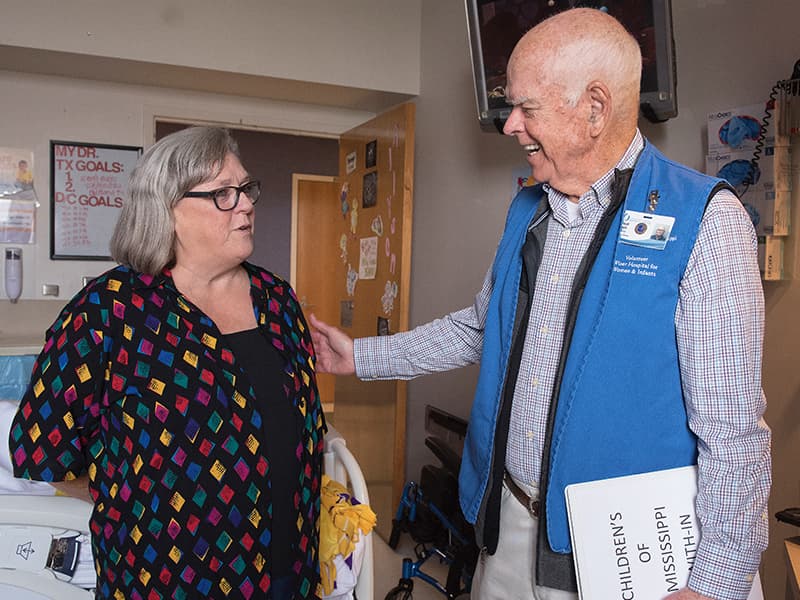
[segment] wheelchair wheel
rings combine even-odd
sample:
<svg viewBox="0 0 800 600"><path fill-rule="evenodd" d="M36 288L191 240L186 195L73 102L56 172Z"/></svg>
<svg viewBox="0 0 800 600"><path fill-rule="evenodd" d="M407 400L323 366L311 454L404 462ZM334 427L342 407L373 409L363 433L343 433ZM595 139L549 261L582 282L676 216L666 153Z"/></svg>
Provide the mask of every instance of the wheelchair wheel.
<svg viewBox="0 0 800 600"><path fill-rule="evenodd" d="M392 588L385 596L384 600L413 600L413 581L410 579L402 578L396 587Z"/></svg>

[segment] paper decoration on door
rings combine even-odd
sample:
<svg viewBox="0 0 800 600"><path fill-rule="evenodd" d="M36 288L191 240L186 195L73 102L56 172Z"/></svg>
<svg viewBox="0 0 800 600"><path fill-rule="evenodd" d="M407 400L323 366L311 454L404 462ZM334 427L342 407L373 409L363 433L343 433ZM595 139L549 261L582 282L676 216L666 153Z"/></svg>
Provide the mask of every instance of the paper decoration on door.
<svg viewBox="0 0 800 600"><path fill-rule="evenodd" d="M378 236L383 236L383 224L382 219L380 215L376 216L371 223L371 230Z"/></svg>
<svg viewBox="0 0 800 600"><path fill-rule="evenodd" d="M393 162L392 157L392 148L393 147L389 146L388 151L388 167L390 171L392 170L392 166Z"/></svg>
<svg viewBox="0 0 800 600"><path fill-rule="evenodd" d="M374 279L376 274L377 266L377 253L378 239L376 235L375 237L361 238L360 243L359 279Z"/></svg>
<svg viewBox="0 0 800 600"><path fill-rule="evenodd" d="M346 277L346 288L348 296L354 296L356 284L358 280L358 272L353 269L351 264L348 263L348 269Z"/></svg>
<svg viewBox="0 0 800 600"><path fill-rule="evenodd" d="M350 226L352 234L355 235L357 231L358 221L358 208L357 204L353 204L350 215Z"/></svg>
<svg viewBox="0 0 800 600"><path fill-rule="evenodd" d="M398 294L398 287L396 282L386 281L384 293L381 299L384 313L390 315L394 308L394 301Z"/></svg>
<svg viewBox="0 0 800 600"><path fill-rule="evenodd" d="M394 234L396 229L396 218L393 217L391 220L390 229L391 234Z"/></svg>
<svg viewBox="0 0 800 600"><path fill-rule="evenodd" d="M367 169L375 167L377 162L377 140L373 140L366 144L365 155L365 166Z"/></svg>
<svg viewBox="0 0 800 600"><path fill-rule="evenodd" d="M391 274L395 274L396 268L396 254L392 252L390 259L390 272Z"/></svg>
<svg viewBox="0 0 800 600"><path fill-rule="evenodd" d="M340 257L343 263L346 263L348 255L347 248L347 235L343 233L340 238L339 243L340 253Z"/></svg>
<svg viewBox="0 0 800 600"><path fill-rule="evenodd" d="M390 238L386 236L384 245L385 247L385 254L388 258L390 255Z"/></svg>
<svg viewBox="0 0 800 600"><path fill-rule="evenodd" d="M345 182L342 186L340 194L341 208L343 218L345 218L349 210L349 204L347 200L347 197L349 189L349 183Z"/></svg>
<svg viewBox="0 0 800 600"><path fill-rule="evenodd" d="M365 174L363 178L363 188L362 207L367 208L375 206L377 202L377 171L372 171L372 172Z"/></svg>
<svg viewBox="0 0 800 600"><path fill-rule="evenodd" d="M345 171L346 169L346 174L350 174L355 171L357 162L357 153L358 152L354 151L346 155L346 164Z"/></svg>
<svg viewBox="0 0 800 600"><path fill-rule="evenodd" d="M340 302L340 327L352 327L353 323L353 316L354 302L351 300L345 300Z"/></svg>

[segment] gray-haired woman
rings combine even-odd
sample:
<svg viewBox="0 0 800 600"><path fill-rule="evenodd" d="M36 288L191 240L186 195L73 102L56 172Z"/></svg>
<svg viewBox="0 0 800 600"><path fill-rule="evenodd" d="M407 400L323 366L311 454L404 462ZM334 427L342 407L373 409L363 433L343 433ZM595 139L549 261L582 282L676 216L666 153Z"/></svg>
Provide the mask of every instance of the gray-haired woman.
<svg viewBox="0 0 800 600"><path fill-rule="evenodd" d="M313 346L301 308L290 286L272 273L246 262L253 250L255 207L261 186L242 165L236 143L225 128L191 127L163 138L144 153L131 176L130 193L111 240L111 252L120 265L95 279L75 296L51 327L11 431L10 445L17 476L56 482L83 477L95 506L90 525L97 573L97 598L317 598L319 493L324 419L315 383Z"/></svg>

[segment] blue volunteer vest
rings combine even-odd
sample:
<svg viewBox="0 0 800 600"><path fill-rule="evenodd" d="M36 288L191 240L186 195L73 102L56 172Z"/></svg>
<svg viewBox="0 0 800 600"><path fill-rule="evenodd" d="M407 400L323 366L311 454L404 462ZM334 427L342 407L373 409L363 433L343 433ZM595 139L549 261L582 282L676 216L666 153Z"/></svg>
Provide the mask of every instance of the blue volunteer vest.
<svg viewBox="0 0 800 600"><path fill-rule="evenodd" d="M540 492L545 505L547 534L552 550L562 553L571 552L564 491L568 484L694 464L696 460L696 438L688 428L680 378L674 320L680 281L695 241L707 201L722 182L671 161L647 143L636 164L624 203L616 215L588 275L572 333L566 362L549 420L549 454L543 462ZM486 320L480 372L463 455L459 481L461 507L467 519L475 524L488 490L498 415L508 366L522 266L521 250L530 222L544 194L540 186L523 189L512 202L493 266L493 289ZM665 249L623 243L619 236L623 218L643 219L627 211L675 217ZM658 193L654 212L649 211L651 193Z"/></svg>

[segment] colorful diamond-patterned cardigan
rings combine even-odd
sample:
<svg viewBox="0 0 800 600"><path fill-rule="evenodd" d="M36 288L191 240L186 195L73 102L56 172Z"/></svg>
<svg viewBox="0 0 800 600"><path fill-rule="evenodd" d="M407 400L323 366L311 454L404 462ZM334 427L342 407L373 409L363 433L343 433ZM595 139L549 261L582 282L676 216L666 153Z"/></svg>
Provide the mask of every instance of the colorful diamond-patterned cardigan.
<svg viewBox="0 0 800 600"><path fill-rule="evenodd" d="M10 444L16 476L49 481L67 480L87 472L95 507L90 524L98 581L97 597L121 599L265 598L270 585L271 494L269 457L265 455L262 421L269 418L254 399L254 391L214 323L178 292L168 270L158 277L142 275L120 266L95 279L68 304L49 331L11 431ZM308 328L299 304L288 284L265 270L244 263L250 277L254 312L261 331L286 359L285 390L296 408L301 444L296 448L301 467L295 494L299 543L294 567L298 574L297 598L315 598L319 576L318 553L322 445L325 426L314 375L314 354Z"/></svg>

